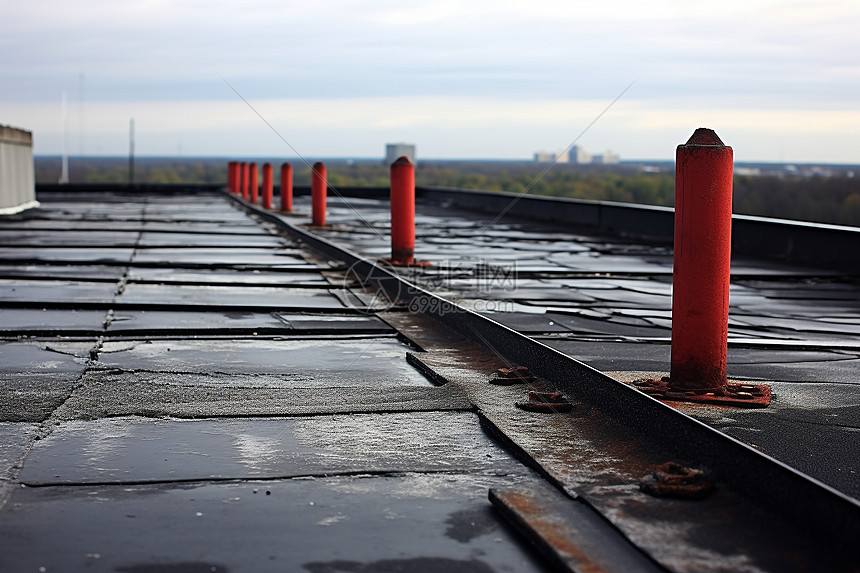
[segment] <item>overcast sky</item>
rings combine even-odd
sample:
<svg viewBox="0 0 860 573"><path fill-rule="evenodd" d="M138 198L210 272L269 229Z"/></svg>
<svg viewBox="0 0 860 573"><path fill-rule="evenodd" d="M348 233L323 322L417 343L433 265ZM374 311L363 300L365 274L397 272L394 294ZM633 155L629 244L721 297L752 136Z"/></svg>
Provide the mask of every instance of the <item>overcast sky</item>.
<svg viewBox="0 0 860 573"><path fill-rule="evenodd" d="M382 157L385 142L415 142L419 158L530 158L536 150L559 151L573 141L632 81L633 85L578 141L593 154L611 149L625 158L670 159L697 126L712 127L735 152L736 161L768 161L860 163L860 1L734 1L481 1L413 0L313 1L127 0L123 1L5 0L0 7L0 123L33 130L37 154L55 154L61 151L61 93L68 93L68 149L71 154L127 155L129 118L135 118L138 155L295 156L292 151L225 82L229 82L302 156Z"/></svg>

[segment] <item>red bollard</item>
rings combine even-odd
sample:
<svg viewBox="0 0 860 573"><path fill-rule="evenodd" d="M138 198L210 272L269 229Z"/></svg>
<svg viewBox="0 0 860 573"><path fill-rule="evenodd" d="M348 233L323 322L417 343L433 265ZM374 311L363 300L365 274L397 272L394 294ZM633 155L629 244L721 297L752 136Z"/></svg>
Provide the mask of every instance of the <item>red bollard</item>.
<svg viewBox="0 0 860 573"><path fill-rule="evenodd" d="M321 227L325 225L326 211L327 179L326 172L326 168L322 162L318 162L313 165L312 172L312 225Z"/></svg>
<svg viewBox="0 0 860 573"><path fill-rule="evenodd" d="M230 192L235 194L237 191L237 184L236 169L238 165L236 161L230 161L228 164L228 187Z"/></svg>
<svg viewBox="0 0 860 573"><path fill-rule="evenodd" d="M265 209L271 209L273 190L273 170L271 164L265 163L263 166L263 178L262 201L262 207Z"/></svg>
<svg viewBox="0 0 860 573"><path fill-rule="evenodd" d="M241 164L238 162L234 162L233 171L233 187L232 187L234 194L240 194L241 178Z"/></svg>
<svg viewBox="0 0 860 573"><path fill-rule="evenodd" d="M676 156L676 179L672 316L671 367L669 385L672 390L704 390L723 395L727 386L726 372L731 246L733 151L710 129L698 128L685 145L678 146Z"/></svg>
<svg viewBox="0 0 860 573"><path fill-rule="evenodd" d="M249 166L246 162L242 162L240 168L241 166L241 195L246 201L249 197L249 182L250 178L249 171Z"/></svg>
<svg viewBox="0 0 860 573"><path fill-rule="evenodd" d="M390 167L391 186L390 191L391 215L391 258L393 263L407 264L413 262L414 258L415 232L415 168L406 157L400 157Z"/></svg>
<svg viewBox="0 0 860 573"><path fill-rule="evenodd" d="M281 212L292 212L293 173L291 165L287 162L286 162L281 165L281 180L280 184L281 206Z"/></svg>
<svg viewBox="0 0 860 573"><path fill-rule="evenodd" d="M250 192L251 196L250 199L252 203L256 204L258 200L258 168L256 163L252 162L250 165Z"/></svg>

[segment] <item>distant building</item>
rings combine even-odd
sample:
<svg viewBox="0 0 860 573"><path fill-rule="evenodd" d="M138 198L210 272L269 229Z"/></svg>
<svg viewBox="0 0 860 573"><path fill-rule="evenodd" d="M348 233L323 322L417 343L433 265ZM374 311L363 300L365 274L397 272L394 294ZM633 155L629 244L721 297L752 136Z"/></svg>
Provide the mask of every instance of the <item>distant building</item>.
<svg viewBox="0 0 860 573"><path fill-rule="evenodd" d="M535 163L547 163L551 162L560 163L566 163L570 161L570 154L566 149L558 153L551 153L548 151L538 151L534 156Z"/></svg>
<svg viewBox="0 0 860 573"><path fill-rule="evenodd" d="M620 156L612 151L607 151L602 154L595 155L593 158L593 163L604 164L618 164L620 161Z"/></svg>
<svg viewBox="0 0 860 573"><path fill-rule="evenodd" d="M735 166L733 171L734 175L745 176L757 176L761 175L761 168L741 167Z"/></svg>
<svg viewBox="0 0 860 573"><path fill-rule="evenodd" d="M569 151L570 159L570 163L582 164L586 164L591 163L592 160L591 155L579 146L572 146Z"/></svg>
<svg viewBox="0 0 860 573"><path fill-rule="evenodd" d="M540 163L547 163L551 162L562 163L585 164L593 163L610 164L618 164L621 158L616 154L610 151L592 157L589 153L579 146L571 146L570 148L555 154L544 151L539 151L534 154L534 161Z"/></svg>
<svg viewBox="0 0 860 573"><path fill-rule="evenodd" d="M16 213L39 205L35 197L35 175L31 132L6 126L0 124L0 214L7 214Z"/></svg>
<svg viewBox="0 0 860 573"><path fill-rule="evenodd" d="M402 143L396 143L394 144L386 144L386 165L390 165L403 156L407 157L412 164L416 166L416 147L414 144Z"/></svg>

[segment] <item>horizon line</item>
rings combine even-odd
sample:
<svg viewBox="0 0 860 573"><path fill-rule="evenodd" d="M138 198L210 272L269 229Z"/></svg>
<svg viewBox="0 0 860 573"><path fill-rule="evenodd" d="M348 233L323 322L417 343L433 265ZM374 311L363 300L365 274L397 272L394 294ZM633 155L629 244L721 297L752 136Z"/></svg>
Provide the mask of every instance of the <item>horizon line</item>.
<svg viewBox="0 0 860 573"><path fill-rule="evenodd" d="M175 155L143 154L134 155L135 159L217 160L268 159L281 159L285 161L300 161L299 157L275 155L243 155L239 156L225 155ZM521 158L458 158L429 157L417 159L416 163L425 162L490 162L527 163L538 165L543 165L548 162L538 162L533 159ZM860 167L860 163L846 163L803 161L742 160L733 162L736 165L786 165L849 167ZM601 166L641 163L675 163L674 158L652 159L632 158L630 159L620 159L618 163L582 163L566 162L558 165ZM339 161L384 162L385 158L373 156L306 156L311 158L320 160ZM115 154L113 155L68 155L68 159L118 159L127 160L129 156L125 154ZM64 156L58 153L52 154L39 153L33 155L34 159L39 158L55 158L60 159Z"/></svg>

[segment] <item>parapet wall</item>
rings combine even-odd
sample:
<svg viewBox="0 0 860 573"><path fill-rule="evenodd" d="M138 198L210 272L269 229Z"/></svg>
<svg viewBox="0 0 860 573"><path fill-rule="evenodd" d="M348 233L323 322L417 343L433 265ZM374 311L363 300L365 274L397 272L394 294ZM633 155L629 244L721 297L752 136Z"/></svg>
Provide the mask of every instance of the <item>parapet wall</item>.
<svg viewBox="0 0 860 573"><path fill-rule="evenodd" d="M35 179L32 140L32 133L21 129L0 125L0 215L14 213L38 206L35 196Z"/></svg>
<svg viewBox="0 0 860 573"><path fill-rule="evenodd" d="M584 227L611 233L672 243L674 236L674 209L665 207L513 194L504 192L432 188L416 188L416 194L421 198L496 215L504 213L568 225L573 229ZM845 271L855 276L860 268L860 228L740 215L734 214L732 218L732 252L736 254Z"/></svg>

